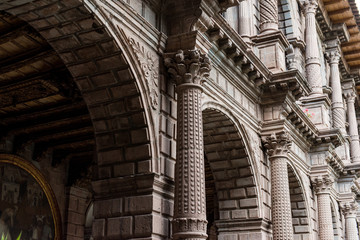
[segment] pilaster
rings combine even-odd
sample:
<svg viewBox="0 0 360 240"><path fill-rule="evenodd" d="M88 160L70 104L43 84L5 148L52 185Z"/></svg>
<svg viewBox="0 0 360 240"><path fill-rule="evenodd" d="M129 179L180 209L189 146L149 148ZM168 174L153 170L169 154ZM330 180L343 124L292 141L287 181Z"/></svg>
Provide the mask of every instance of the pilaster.
<svg viewBox="0 0 360 240"><path fill-rule="evenodd" d="M271 195L272 209L273 239L276 240L293 240L293 232L291 212L291 206L289 189L289 185L287 165L288 153L291 146L291 141L290 136L286 133L280 133L276 134L274 132L271 136L263 137L264 146L267 148L267 153L271 162Z"/></svg>
<svg viewBox="0 0 360 240"><path fill-rule="evenodd" d="M172 78L176 81L178 97L177 118L177 147L176 151L177 159L175 169L175 198L173 228L173 239L207 239L206 229L207 230L205 191L204 160L203 133L203 128L201 106L201 99L202 89L201 84L205 77L209 76L210 68L210 62L209 58L198 50L178 50L177 53L170 53L165 55L165 64Z"/></svg>
<svg viewBox="0 0 360 240"><path fill-rule="evenodd" d="M333 230L331 210L330 199L330 192L332 185L334 181L330 176L326 175L318 176L311 178L312 182L315 192L317 196L318 216L319 230L319 240L334 240L334 234Z"/></svg>

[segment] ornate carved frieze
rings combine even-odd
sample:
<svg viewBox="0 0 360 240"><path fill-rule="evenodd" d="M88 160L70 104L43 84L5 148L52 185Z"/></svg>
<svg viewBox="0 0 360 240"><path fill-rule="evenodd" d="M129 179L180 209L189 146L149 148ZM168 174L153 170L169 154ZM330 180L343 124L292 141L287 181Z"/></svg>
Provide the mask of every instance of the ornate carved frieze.
<svg viewBox="0 0 360 240"><path fill-rule="evenodd" d="M168 71L172 77L176 82L177 85L186 84L195 84L200 85L203 80L208 77L211 67L210 60L207 55L202 53L198 50L180 50L174 54L165 54L165 65L168 69Z"/></svg>
<svg viewBox="0 0 360 240"><path fill-rule="evenodd" d="M316 193L320 194L323 193L329 193L331 189L332 185L334 181L335 180L331 177L327 175L324 175L320 176L312 177L311 180L313 186Z"/></svg>
<svg viewBox="0 0 360 240"><path fill-rule="evenodd" d="M148 86L150 95L151 105L156 110L159 104L159 90L158 85L159 80L158 73L159 65L157 61L155 56L152 55L150 51L146 50L144 46L143 46L138 42L134 39L130 37L128 40L136 56L139 63L145 79L146 81L146 85Z"/></svg>
<svg viewBox="0 0 360 240"><path fill-rule="evenodd" d="M288 133L280 133L278 134L274 133L270 136L264 137L262 139L264 145L267 149L267 152L270 157L278 157L282 156L286 157L288 152L289 152L291 145L291 139Z"/></svg>

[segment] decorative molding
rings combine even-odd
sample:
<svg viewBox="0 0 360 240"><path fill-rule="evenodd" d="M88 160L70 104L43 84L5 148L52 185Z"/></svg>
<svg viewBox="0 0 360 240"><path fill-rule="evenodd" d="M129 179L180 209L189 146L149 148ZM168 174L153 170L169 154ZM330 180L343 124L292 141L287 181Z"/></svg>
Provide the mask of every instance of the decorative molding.
<svg viewBox="0 0 360 240"><path fill-rule="evenodd" d="M146 80L146 84L149 88L151 104L152 108L155 110L158 108L159 104L159 77L158 73L159 65L157 61L156 62L156 57L149 51L146 50L144 46L140 45L141 44L134 39L130 37L129 37L128 39L129 43L133 50L136 56L139 63L145 79Z"/></svg>
<svg viewBox="0 0 360 240"><path fill-rule="evenodd" d="M194 84L201 85L205 78L209 76L211 65L210 60L207 55L202 53L198 50L178 50L175 54L173 53L165 54L165 65L168 69L168 71L171 76L175 81L177 85L188 84Z"/></svg>

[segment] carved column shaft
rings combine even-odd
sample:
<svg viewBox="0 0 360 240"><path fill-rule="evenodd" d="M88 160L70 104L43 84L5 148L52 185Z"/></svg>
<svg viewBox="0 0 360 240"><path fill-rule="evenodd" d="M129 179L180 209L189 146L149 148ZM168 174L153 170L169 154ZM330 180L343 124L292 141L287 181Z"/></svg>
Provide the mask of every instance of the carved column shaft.
<svg viewBox="0 0 360 240"><path fill-rule="evenodd" d="M331 208L330 201L330 188L333 182L333 180L328 177L318 177L314 179L313 178L313 183L315 186L315 191L317 195L318 215L319 237L320 240L333 240L334 238L334 233L333 228Z"/></svg>
<svg viewBox="0 0 360 240"><path fill-rule="evenodd" d="M330 198L329 194L318 194L317 197L318 204L319 228L319 234L320 240L329 240L333 239L334 233L333 234L332 216L331 211Z"/></svg>
<svg viewBox="0 0 360 240"><path fill-rule="evenodd" d="M316 0L306 0L303 5L304 9L306 26L305 28L306 56L306 72L308 81L312 89L312 94L323 94L322 85L321 68L319 54L319 48L317 39L316 20L315 15L318 4Z"/></svg>
<svg viewBox="0 0 360 240"><path fill-rule="evenodd" d="M348 203L342 206L342 208L345 218L345 230L346 240L359 240L357 225L356 217L357 213L358 205L355 201L354 203Z"/></svg>
<svg viewBox="0 0 360 240"><path fill-rule="evenodd" d="M346 95L347 101L347 108L349 127L349 133L351 140L350 147L350 151L352 162L360 162L360 148L359 141L358 128L355 109L355 94L353 93L349 93Z"/></svg>
<svg viewBox="0 0 360 240"><path fill-rule="evenodd" d="M275 0L261 0L260 3L260 32L263 33L274 32L278 31L278 2Z"/></svg>
<svg viewBox="0 0 360 240"><path fill-rule="evenodd" d="M271 209L272 213L273 237L273 240L293 240L293 230L291 212L291 205L289 189L289 183L287 165L287 153L291 143L287 135L275 136L277 135L273 135L265 140L265 146L268 150L269 158L271 162L271 195L272 205Z"/></svg>
<svg viewBox="0 0 360 240"><path fill-rule="evenodd" d="M337 49L336 51L332 51L327 55L329 60L331 73L330 74L330 78L332 90L332 113L333 127L335 128L339 128L344 134L346 131L344 115L344 107L342 99L342 90L340 77L339 72L339 61L340 55Z"/></svg>
<svg viewBox="0 0 360 240"><path fill-rule="evenodd" d="M210 68L209 59L203 54L196 50L183 51L181 50L176 54L165 58L165 64L168 68L169 72L177 82L178 103L177 112L177 159L175 169L175 198L173 228L173 239L188 239L186 240L206 239L207 222L206 216L205 186L203 136L203 127L201 105L201 99L202 89L200 84L203 78L208 75Z"/></svg>

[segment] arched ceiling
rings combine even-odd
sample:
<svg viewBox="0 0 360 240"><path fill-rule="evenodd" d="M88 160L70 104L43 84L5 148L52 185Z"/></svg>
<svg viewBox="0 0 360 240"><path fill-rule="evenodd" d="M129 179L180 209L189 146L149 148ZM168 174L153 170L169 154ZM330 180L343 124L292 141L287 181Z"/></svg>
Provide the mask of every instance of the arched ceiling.
<svg viewBox="0 0 360 240"><path fill-rule="evenodd" d="M52 153L52 163L56 164L66 158L70 160L86 161L93 158L95 147L94 132L87 108L69 72L58 55L40 35L29 25L17 18L0 11L0 134L2 141L12 141L12 147L1 147L0 151L9 153L20 154L26 149L32 149L31 160L39 160L44 153Z"/></svg>

